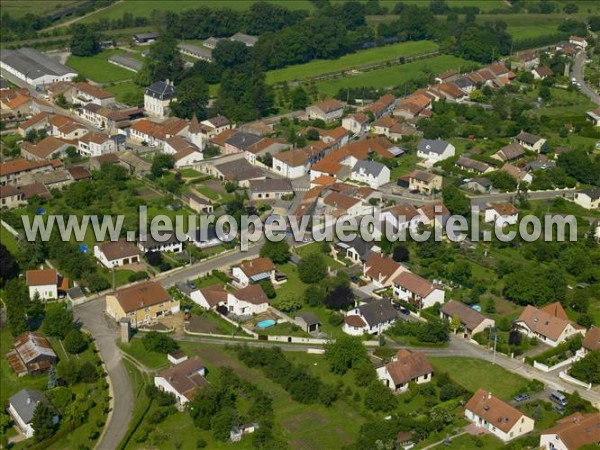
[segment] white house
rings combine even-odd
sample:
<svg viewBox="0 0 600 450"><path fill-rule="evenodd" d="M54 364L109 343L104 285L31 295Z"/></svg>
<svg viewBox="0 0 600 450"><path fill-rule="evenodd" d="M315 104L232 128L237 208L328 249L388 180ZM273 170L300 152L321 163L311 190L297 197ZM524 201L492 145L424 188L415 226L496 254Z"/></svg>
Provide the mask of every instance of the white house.
<svg viewBox="0 0 600 450"><path fill-rule="evenodd" d="M203 127L205 133L208 139L218 135L224 131L234 128L230 121L225 116L219 115L202 121L200 123Z"/></svg>
<svg viewBox="0 0 600 450"><path fill-rule="evenodd" d="M228 292L224 289L222 285L213 285L190 292L190 297L195 303L208 310L216 308L219 306L223 306L227 304Z"/></svg>
<svg viewBox="0 0 600 450"><path fill-rule="evenodd" d="M170 108L169 107L171 102L176 100L176 96L175 89L172 82L167 80L165 81L158 81L147 87L144 93L144 110L150 115L161 118L168 116Z"/></svg>
<svg viewBox="0 0 600 450"><path fill-rule="evenodd" d="M574 201L577 204L587 209L600 209L600 188L596 188L582 191L575 194Z"/></svg>
<svg viewBox="0 0 600 450"><path fill-rule="evenodd" d="M139 240L137 245L139 250L143 253L154 251L174 253L178 253L183 251L183 242L178 239L174 233L166 239L160 241L155 239L150 235L145 236L145 240Z"/></svg>
<svg viewBox="0 0 600 450"><path fill-rule="evenodd" d="M393 294L395 298L406 301L420 309L431 307L436 303L444 304L445 291L439 286L409 271L404 271L397 276L393 281Z"/></svg>
<svg viewBox="0 0 600 450"><path fill-rule="evenodd" d="M270 258L266 257L259 257L242 263L238 266L233 267L232 272L233 277L237 285L241 287L246 287L251 283L255 283L264 280L269 280L274 283L275 281L275 275L276 269Z"/></svg>
<svg viewBox="0 0 600 450"><path fill-rule="evenodd" d="M315 105L308 106L306 109L306 115L309 120L320 119L326 122L335 121L333 120L341 119L344 111L344 104L337 100L333 99L329 99Z"/></svg>
<svg viewBox="0 0 600 450"><path fill-rule="evenodd" d="M578 334L585 336L586 332L585 328L570 321L563 308L559 302L555 302L538 309L531 305L527 305L519 317L514 323L517 328L529 337L535 337L550 346L555 347Z"/></svg>
<svg viewBox="0 0 600 450"><path fill-rule="evenodd" d="M232 293L228 293L226 306L229 312L239 316L246 316L266 312L269 306L269 301L261 286L257 284L249 284L249 285Z"/></svg>
<svg viewBox="0 0 600 450"><path fill-rule="evenodd" d="M545 138L522 131L515 137L514 142L518 144L522 147L526 149L540 153L542 149L546 142Z"/></svg>
<svg viewBox="0 0 600 450"><path fill-rule="evenodd" d="M415 207L411 205L398 205L381 212L380 217L382 221L391 226L393 230L397 231L397 232L410 229L417 230L419 225L419 221L421 216Z"/></svg>
<svg viewBox="0 0 600 450"><path fill-rule="evenodd" d="M354 134L360 134L364 133L368 131L368 125L369 121L367 115L363 113L357 113L344 117L342 120L342 127L350 131Z"/></svg>
<svg viewBox="0 0 600 450"><path fill-rule="evenodd" d="M431 164L447 159L455 155L455 147L451 144L443 140L437 139L438 140L423 139L418 143L417 150L417 156L424 159Z"/></svg>
<svg viewBox="0 0 600 450"><path fill-rule="evenodd" d="M585 50L587 48L588 44L587 40L583 37L575 36L570 36L569 40L569 44L570 43Z"/></svg>
<svg viewBox="0 0 600 450"><path fill-rule="evenodd" d="M392 326L398 317L398 313L389 300L385 299L380 299L369 302L347 312L344 320L344 324L341 330L350 335L359 336L366 333L369 334L379 335Z"/></svg>
<svg viewBox="0 0 600 450"><path fill-rule="evenodd" d="M507 403L499 399L483 389L479 389L467 403L465 409L465 416L469 421L491 433L504 442L507 442L530 432L534 430L534 420L526 416L520 411Z"/></svg>
<svg viewBox="0 0 600 450"><path fill-rule="evenodd" d="M380 163L366 160L368 161L358 161L352 169L350 176L352 180L368 184L372 189L377 189L381 186L390 182L390 169L384 165Z"/></svg>
<svg viewBox="0 0 600 450"><path fill-rule="evenodd" d="M110 138L107 134L95 132L89 132L79 139L78 146L78 153L85 157L90 157L99 156L108 153L112 153L117 151L117 146L114 140Z"/></svg>
<svg viewBox="0 0 600 450"><path fill-rule="evenodd" d="M584 446L587 448L597 446L600 441L600 414L595 412L584 414L578 412L563 418L559 419L553 427L541 432L539 448L543 450L576 450Z"/></svg>
<svg viewBox="0 0 600 450"><path fill-rule="evenodd" d="M392 285L392 280L396 278L402 271L407 270L403 266L392 259L384 256L379 253L372 253L363 265L363 277L369 280L375 286L379 288L387 287Z"/></svg>
<svg viewBox="0 0 600 450"><path fill-rule="evenodd" d="M208 385L208 381L204 378L206 374L206 369L203 363L197 358L192 358L184 361L174 366L164 370L154 377L154 385L159 389L174 395L177 402L177 406L181 409L190 401L193 399L199 389Z"/></svg>
<svg viewBox="0 0 600 450"><path fill-rule="evenodd" d="M8 413L14 421L17 426L27 439L33 437L35 431L32 424L35 411L39 404L43 403L48 405L52 408L49 401L41 391L27 388L18 392L9 399ZM58 424L59 420L58 414L55 414L52 419L53 424Z"/></svg>
<svg viewBox="0 0 600 450"><path fill-rule="evenodd" d="M404 349L400 349L392 359L392 361L376 370L378 379L382 381L385 385L395 392L407 392L409 382L414 382L418 384L423 384L431 381L433 376L433 369L428 361L424 352L414 352Z"/></svg>
<svg viewBox="0 0 600 450"><path fill-rule="evenodd" d="M59 277L58 272L54 269L43 269L41 270L30 270L26 271L26 283L28 287L30 299L33 299L37 292L39 296L40 300L58 299L58 293Z"/></svg>
<svg viewBox="0 0 600 450"><path fill-rule="evenodd" d="M463 303L455 300L450 300L443 304L440 309L440 318L446 320L450 321L455 318L459 319L463 332L463 337L468 338L487 329L495 326L495 321L487 317Z"/></svg>
<svg viewBox="0 0 600 450"><path fill-rule="evenodd" d="M518 220L518 209L509 203L490 203L485 211L484 220L487 223L494 223L496 227L503 227L509 225L515 225Z"/></svg>
<svg viewBox="0 0 600 450"><path fill-rule="evenodd" d="M86 82L79 82L73 84L71 99L74 104L83 105L90 103L96 104L102 106L107 106L115 103L115 95L90 84Z"/></svg>
<svg viewBox="0 0 600 450"><path fill-rule="evenodd" d="M122 239L118 241L108 241L94 246L94 256L107 268L119 267L125 265L139 262L139 253L135 244Z"/></svg>

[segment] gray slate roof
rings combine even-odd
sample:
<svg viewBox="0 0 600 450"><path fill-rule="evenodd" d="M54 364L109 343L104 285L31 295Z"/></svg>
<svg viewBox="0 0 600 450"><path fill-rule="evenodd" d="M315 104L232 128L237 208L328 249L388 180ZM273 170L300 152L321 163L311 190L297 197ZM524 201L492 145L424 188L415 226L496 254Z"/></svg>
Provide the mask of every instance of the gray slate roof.
<svg viewBox="0 0 600 450"><path fill-rule="evenodd" d="M164 81L158 81L147 87L144 94L160 100L167 100L171 99L175 97L175 90L172 84L168 84Z"/></svg>
<svg viewBox="0 0 600 450"><path fill-rule="evenodd" d="M23 389L11 397L10 397L9 401L17 413L26 424L31 423L37 404L41 402L49 404L48 400L41 391L34 389Z"/></svg>
<svg viewBox="0 0 600 450"><path fill-rule="evenodd" d="M307 325L315 325L320 323L319 319L312 313L310 312L306 312L306 313L299 314L295 317L297 318L301 318Z"/></svg>
<svg viewBox="0 0 600 450"><path fill-rule="evenodd" d="M36 79L46 75L60 77L69 74L78 74L75 70L68 67L54 60L48 56L32 48L23 48L16 50L0 50L0 60L22 74L26 74L30 79Z"/></svg>
<svg viewBox="0 0 600 450"><path fill-rule="evenodd" d="M265 192L285 192L293 190L292 185L289 179L284 178L282 179L275 179L253 180L249 180L249 188L252 193Z"/></svg>
<svg viewBox="0 0 600 450"><path fill-rule="evenodd" d="M245 150L263 139L262 137L250 133L242 132L237 132L225 141L226 143L235 147L241 150Z"/></svg>
<svg viewBox="0 0 600 450"><path fill-rule="evenodd" d="M124 55L116 54L109 57L108 61L111 63L122 66L128 69L136 72L142 69L144 63L134 58Z"/></svg>
<svg viewBox="0 0 600 450"><path fill-rule="evenodd" d="M358 173L362 171L374 177L379 176L385 167L383 164L377 162L365 160L363 161L358 161L353 168L352 171Z"/></svg>
<svg viewBox="0 0 600 450"><path fill-rule="evenodd" d="M417 147L418 151L422 152L427 153L433 152L439 154L443 154L449 143L443 140L437 139L438 140L424 139L419 142Z"/></svg>
<svg viewBox="0 0 600 450"><path fill-rule="evenodd" d="M363 304L358 308L367 324L371 326L391 321L397 318L399 315L389 300L385 299L381 299L369 303Z"/></svg>
<svg viewBox="0 0 600 450"><path fill-rule="evenodd" d="M190 54L194 57L207 60L212 61L212 51L208 48L196 46L191 44L184 43L180 43L177 47L182 51Z"/></svg>

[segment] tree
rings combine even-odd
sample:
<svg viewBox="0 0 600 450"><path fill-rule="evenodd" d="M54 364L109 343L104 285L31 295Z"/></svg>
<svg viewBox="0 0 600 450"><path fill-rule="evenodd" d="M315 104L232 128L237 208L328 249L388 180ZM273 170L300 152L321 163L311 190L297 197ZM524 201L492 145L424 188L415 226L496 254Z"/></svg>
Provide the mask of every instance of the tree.
<svg viewBox="0 0 600 450"><path fill-rule="evenodd" d="M598 384L600 383L600 350L596 350L590 352L583 358L573 363L570 371L570 375L578 379L587 383Z"/></svg>
<svg viewBox="0 0 600 450"><path fill-rule="evenodd" d="M160 40L150 46L148 57L144 61L144 65L140 71L135 75L135 82L139 85L146 86L158 81L173 80L178 81L184 72L184 62L177 46L178 42L173 36L167 33L161 36Z"/></svg>
<svg viewBox="0 0 600 450"><path fill-rule="evenodd" d="M312 306L318 306L322 305L324 301L326 296L326 292L324 288L317 284L312 284L307 286L304 292L304 300L307 305Z"/></svg>
<svg viewBox="0 0 600 450"><path fill-rule="evenodd" d="M206 109L209 99L209 92L208 87L204 80L200 75L184 79L176 88L176 101L170 104L171 111L174 116L182 118L190 119L194 116L201 120L206 118Z"/></svg>
<svg viewBox="0 0 600 450"><path fill-rule="evenodd" d="M92 28L82 24L76 24L71 27L72 35L70 46L71 52L74 56L80 56L87 57L95 55L101 51L100 40L99 36Z"/></svg>
<svg viewBox="0 0 600 450"><path fill-rule="evenodd" d="M397 262L407 262L409 259L409 252L408 248L402 245L398 245L394 247L394 248L392 256L392 259Z"/></svg>
<svg viewBox="0 0 600 450"><path fill-rule="evenodd" d="M230 437L230 430L234 427L239 425L240 418L237 412L234 408L228 407L220 410L211 418L211 429L216 440L225 441Z"/></svg>
<svg viewBox="0 0 600 450"><path fill-rule="evenodd" d="M368 359L366 349L362 344L360 338L347 335L342 335L334 342L330 342L325 345L325 357L328 362L332 372L342 375L348 370L354 368L360 363Z"/></svg>
<svg viewBox="0 0 600 450"><path fill-rule="evenodd" d="M97 380L99 376L97 367L90 361L85 361L79 369L79 378L81 382L86 383L93 383Z"/></svg>
<svg viewBox="0 0 600 450"><path fill-rule="evenodd" d="M288 243L284 238L282 241L276 242L269 241L267 240L260 250L260 256L270 258L273 263L278 264L283 264L287 262L291 257L290 248Z"/></svg>
<svg viewBox="0 0 600 450"><path fill-rule="evenodd" d="M538 96L545 102L547 102L552 99L552 94L548 86L541 86L538 92Z"/></svg>
<svg viewBox="0 0 600 450"><path fill-rule="evenodd" d="M600 17L599 15L595 15L588 18L588 24L592 32L600 31Z"/></svg>
<svg viewBox="0 0 600 450"><path fill-rule="evenodd" d="M366 387L373 381L377 379L376 369L368 358L357 363L353 369L355 378L356 385L362 387Z"/></svg>
<svg viewBox="0 0 600 450"><path fill-rule="evenodd" d="M173 156L168 154L162 153L158 153L154 156L151 167L151 174L157 178L162 177L164 171L172 169L174 166L174 161Z"/></svg>
<svg viewBox="0 0 600 450"><path fill-rule="evenodd" d="M161 252L159 251L150 251L145 253L145 257L148 263L149 264L154 267L158 267L163 261L163 257Z"/></svg>
<svg viewBox="0 0 600 450"><path fill-rule="evenodd" d="M43 329L46 334L64 339L67 335L74 327L73 317L72 312L66 309L63 305L59 304L47 309L43 324Z"/></svg>
<svg viewBox="0 0 600 450"><path fill-rule="evenodd" d="M337 310L346 308L354 303L354 296L353 292L348 283L344 283L334 287L330 292L328 292L323 302L326 307L330 309Z"/></svg>
<svg viewBox="0 0 600 450"><path fill-rule="evenodd" d="M275 308L285 312L293 312L302 308L303 304L301 297L294 293L288 293L277 296L270 304Z"/></svg>
<svg viewBox="0 0 600 450"><path fill-rule="evenodd" d="M309 128L306 133L305 135L308 140L312 141L316 141L320 140L320 134L318 129L314 128Z"/></svg>
<svg viewBox="0 0 600 450"><path fill-rule="evenodd" d="M298 274L301 281L307 284L317 283L325 278L327 273L327 266L323 255L319 253L311 253L301 259L298 265Z"/></svg>
<svg viewBox="0 0 600 450"><path fill-rule="evenodd" d="M65 349L70 353L74 354L78 354L82 352L87 348L88 344L87 338L84 333L77 329L72 329L66 336L64 341Z"/></svg>
<svg viewBox="0 0 600 450"><path fill-rule="evenodd" d="M457 316L453 316L450 323L450 330L454 333L456 333L459 329L461 326L461 321L459 317Z"/></svg>
<svg viewBox="0 0 600 450"><path fill-rule="evenodd" d="M216 64L223 69L235 68L241 66L248 60L249 52L245 44L238 41L234 41L227 39L221 39L212 53L213 58Z"/></svg>
<svg viewBox="0 0 600 450"><path fill-rule="evenodd" d="M485 175L492 183L495 189L505 192L514 192L517 188L517 181L514 177L507 173L502 171L494 171Z"/></svg>
<svg viewBox="0 0 600 450"><path fill-rule="evenodd" d="M471 264L467 261L463 260L458 260L453 263L450 274L451 279L455 282L461 285L469 287L472 274L472 268Z"/></svg>
<svg viewBox="0 0 600 450"><path fill-rule="evenodd" d="M263 290L268 299L272 299L276 297L276 292L272 283L270 279L260 280L259 284Z"/></svg>
<svg viewBox="0 0 600 450"><path fill-rule="evenodd" d="M179 347L178 343L167 335L154 331L150 331L142 338L142 342L146 350L151 351L167 354L178 349Z"/></svg>
<svg viewBox="0 0 600 450"><path fill-rule="evenodd" d="M58 378L62 380L69 385L76 384L79 380L79 370L80 368L77 362L73 359L59 361L56 367L56 374Z"/></svg>
<svg viewBox="0 0 600 450"><path fill-rule="evenodd" d="M563 9L566 14L573 14L578 12L579 8L577 4L573 3L567 3L564 7Z"/></svg>
<svg viewBox="0 0 600 450"><path fill-rule="evenodd" d="M53 410L46 402L39 402L35 409L32 421L32 426L34 430L34 437L36 442L40 442L54 435L56 428L54 421L55 412Z"/></svg>
<svg viewBox="0 0 600 450"><path fill-rule="evenodd" d="M309 102L308 96L305 90L300 86L299 86L292 90L291 95L291 110L300 110L305 109Z"/></svg>
<svg viewBox="0 0 600 450"><path fill-rule="evenodd" d="M459 215L467 218L470 214L470 210L471 204L469 198L459 190L459 188L454 185L450 185L442 190L443 203L448 209L452 215Z"/></svg>
<svg viewBox="0 0 600 450"><path fill-rule="evenodd" d="M386 386L378 380L374 380L367 388L364 399L365 406L370 410L376 412L388 412L393 410L396 406L397 402L396 398L389 387Z"/></svg>
<svg viewBox="0 0 600 450"><path fill-rule="evenodd" d="M5 282L16 277L19 272L19 266L16 260L10 252L6 246L0 243L0 286L4 286Z"/></svg>

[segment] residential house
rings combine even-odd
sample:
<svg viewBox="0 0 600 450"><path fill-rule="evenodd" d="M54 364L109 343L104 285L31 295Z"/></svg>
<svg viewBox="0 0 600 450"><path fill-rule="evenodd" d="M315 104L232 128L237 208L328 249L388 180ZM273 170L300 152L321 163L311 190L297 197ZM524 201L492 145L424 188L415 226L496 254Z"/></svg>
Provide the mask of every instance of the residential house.
<svg viewBox="0 0 600 450"><path fill-rule="evenodd" d="M575 193L574 202L582 207L590 210L595 209L600 209L600 188L595 188L582 191Z"/></svg>
<svg viewBox="0 0 600 450"><path fill-rule="evenodd" d="M202 125L206 134L209 139L220 134L225 131L233 129L234 127L228 119L222 115L218 115L202 121L199 125Z"/></svg>
<svg viewBox="0 0 600 450"><path fill-rule="evenodd" d="M39 296L40 300L58 299L58 293L59 287L63 287L62 278L55 269L43 269L39 270L28 270L25 274L26 281L29 291L29 296L32 300L36 294Z"/></svg>
<svg viewBox="0 0 600 450"><path fill-rule="evenodd" d="M452 144L440 139L435 140L423 139L418 143L417 150L417 156L424 159L431 164L447 159L455 155L455 148Z"/></svg>
<svg viewBox="0 0 600 450"><path fill-rule="evenodd" d="M440 192L442 188L442 184L443 180L442 176L427 171L415 170L409 174L409 190L415 192L426 195L431 195L436 192Z"/></svg>
<svg viewBox="0 0 600 450"><path fill-rule="evenodd" d="M514 138L514 142L519 145L526 149L540 153L542 150L546 142L546 139L536 135L522 131Z"/></svg>
<svg viewBox="0 0 600 450"><path fill-rule="evenodd" d="M370 334L379 335L392 326L398 317L398 313L390 301L386 299L380 299L371 301L347 312L344 319L344 323L342 330L349 335L358 336L365 334Z"/></svg>
<svg viewBox="0 0 600 450"><path fill-rule="evenodd" d="M72 87L70 97L72 103L76 105L84 105L90 103L96 104L102 106L106 106L115 103L115 95L90 84L86 82L73 83Z"/></svg>
<svg viewBox="0 0 600 450"><path fill-rule="evenodd" d="M587 40L583 37L575 36L570 36L569 40L569 44L570 43L585 50L587 48L588 44Z"/></svg>
<svg viewBox="0 0 600 450"><path fill-rule="evenodd" d="M386 94L378 99L378 100L366 106L363 110L366 114L371 113L376 120L390 113L394 110L396 99L392 94Z"/></svg>
<svg viewBox="0 0 600 450"><path fill-rule="evenodd" d="M10 89L1 91L0 96L0 110L3 117L9 117L18 118L28 116L30 112L32 104L32 97L27 89L14 90Z"/></svg>
<svg viewBox="0 0 600 450"><path fill-rule="evenodd" d="M142 33L134 34L133 37L134 42L139 45L145 45L153 43L160 38L160 34L153 32L148 32L146 33Z"/></svg>
<svg viewBox="0 0 600 450"><path fill-rule="evenodd" d="M44 336L36 332L25 332L16 337L13 342L13 348L6 355L8 362L19 378L26 375L36 375L48 371L57 362L57 356L49 342Z"/></svg>
<svg viewBox="0 0 600 450"><path fill-rule="evenodd" d="M369 120L367 115L361 112L346 116L342 120L342 127L350 131L356 135L366 133L368 130L368 126Z"/></svg>
<svg viewBox="0 0 600 450"><path fill-rule="evenodd" d="M589 448L600 445L600 416L597 412L585 413L577 412L566 417L559 419L554 426L541 432L539 448L542 450L576 450L584 447Z"/></svg>
<svg viewBox="0 0 600 450"><path fill-rule="evenodd" d="M459 78L460 74L455 70L449 70L440 74L435 77L434 81L439 84L447 82L451 82L454 81Z"/></svg>
<svg viewBox="0 0 600 450"><path fill-rule="evenodd" d="M221 229L221 233L217 233L216 227L212 226L202 227L194 231L192 231L188 234L189 242L200 248L206 248L222 244L224 242L229 242L233 239Z"/></svg>
<svg viewBox="0 0 600 450"><path fill-rule="evenodd" d="M443 304L445 295L443 288L439 285L431 282L407 270L402 272L393 279L393 293L394 297L407 302L421 310L421 309L430 307L437 303Z"/></svg>
<svg viewBox="0 0 600 450"><path fill-rule="evenodd" d="M517 55L516 59L511 65L512 69L526 70L528 71L533 69L540 64L540 60L538 56L535 51L527 51L521 53Z"/></svg>
<svg viewBox="0 0 600 450"><path fill-rule="evenodd" d="M582 349L584 356L588 352L596 351L600 350L600 327L592 326L587 332L582 342Z"/></svg>
<svg viewBox="0 0 600 450"><path fill-rule="evenodd" d="M541 66L534 68L531 72L533 75L534 79L538 80L542 80L546 78L554 76L554 73L549 67L545 66Z"/></svg>
<svg viewBox="0 0 600 450"><path fill-rule="evenodd" d="M146 88L144 94L144 109L149 115L161 118L168 116L170 109L170 104L172 101L176 101L176 96L175 89L172 82L167 80L165 81L157 81Z"/></svg>
<svg viewBox="0 0 600 450"><path fill-rule="evenodd" d="M242 263L238 266L234 266L232 270L232 275L237 285L241 287L245 287L252 283L256 283L263 280L269 280L274 283L275 281L275 275L276 269L272 261L267 257L259 257Z"/></svg>
<svg viewBox="0 0 600 450"><path fill-rule="evenodd" d="M202 197L194 192L189 192L182 195L183 199L187 201L189 207L195 211L199 213L212 213L214 209L212 203L207 199Z"/></svg>
<svg viewBox="0 0 600 450"><path fill-rule="evenodd" d="M321 141L328 145L331 150L335 150L340 148L348 144L351 133L347 129L342 126L340 126L333 129L323 130L319 130L319 134Z"/></svg>
<svg viewBox="0 0 600 450"><path fill-rule="evenodd" d="M224 289L222 285L219 284L213 285L207 287L192 291L190 297L195 303L208 310L215 309L219 306L224 306L227 304L228 292Z"/></svg>
<svg viewBox="0 0 600 450"><path fill-rule="evenodd" d="M381 253L381 248L374 244L376 243L364 241L362 238L358 237L348 242L340 242L336 243L336 247L340 248L344 254L343 256L347 258L353 263L366 262L372 253Z"/></svg>
<svg viewBox="0 0 600 450"><path fill-rule="evenodd" d="M309 333L314 333L319 331L321 324L319 320L314 314L310 312L299 314L295 316L294 321L304 332Z"/></svg>
<svg viewBox="0 0 600 450"><path fill-rule="evenodd" d="M290 144L284 142L280 142L276 140L266 137L255 143L251 145L245 149L245 157L247 161L254 165L258 160L268 154L272 155L290 147Z"/></svg>
<svg viewBox="0 0 600 450"><path fill-rule="evenodd" d="M586 329L570 321L560 303L556 302L538 309L538 308L528 304L519 317L515 322L515 326L529 337L536 337L543 342L553 347L578 334L585 335Z"/></svg>
<svg viewBox="0 0 600 450"><path fill-rule="evenodd" d="M34 161L42 161L64 156L68 147L77 147L77 142L64 140L51 136L47 136L36 144L25 141L21 144L21 155L26 159Z"/></svg>
<svg viewBox="0 0 600 450"><path fill-rule="evenodd" d="M35 432L33 425L33 420L35 412L39 404L45 404L52 408L52 405L41 391L34 389L27 388L21 390L9 398L8 405L8 412L15 424L27 439L32 438ZM52 417L52 424L55 425L59 423L59 416L55 413Z"/></svg>
<svg viewBox="0 0 600 450"><path fill-rule="evenodd" d="M184 361L160 372L154 378L154 386L164 392L172 394L175 396L177 407L181 409L192 400L201 388L208 386L208 382L205 377L206 373L206 369L203 363L197 358L191 358Z"/></svg>
<svg viewBox="0 0 600 450"><path fill-rule="evenodd" d="M506 442L531 432L534 428L534 420L530 418L514 407L494 396L489 392L479 389L467 403L465 407L465 417L477 426L483 428L488 432L494 435L504 442Z"/></svg>
<svg viewBox="0 0 600 450"><path fill-rule="evenodd" d="M588 111L586 114L588 120L592 122L595 127L600 127L600 107L592 111Z"/></svg>
<svg viewBox="0 0 600 450"><path fill-rule="evenodd" d="M500 170L507 173L513 177L518 183L530 183L534 180L532 174L527 172L512 164L507 163L502 166Z"/></svg>
<svg viewBox="0 0 600 450"><path fill-rule="evenodd" d="M349 196L338 192L328 192L326 196L319 199L319 203L323 205L325 210L324 214L336 216L348 215L353 217L357 217L369 213L373 208L372 206L364 204L362 200L358 198Z"/></svg>
<svg viewBox="0 0 600 450"><path fill-rule="evenodd" d="M189 125L186 120L175 118L171 118L162 123L158 123L147 119L137 120L130 128L130 138L134 141L152 147L163 147L168 139L174 136L180 135L182 136L186 135Z"/></svg>
<svg viewBox="0 0 600 450"><path fill-rule="evenodd" d="M366 161L358 161L351 170L350 178L355 181L368 184L372 189L379 189L379 187L390 182L390 169L386 166L377 162L365 160Z"/></svg>
<svg viewBox="0 0 600 450"><path fill-rule="evenodd" d="M383 135L390 138L391 130L394 126L401 123L400 119L388 116L386 116L378 119L371 124L371 131L375 134L379 135Z"/></svg>
<svg viewBox="0 0 600 450"><path fill-rule="evenodd" d="M183 251L183 242L178 239L175 233L170 233L172 234L165 233L164 237L159 240L153 238L151 234L143 237L144 239L139 238L137 245L138 249L143 253L152 252L158 252L179 253Z"/></svg>
<svg viewBox="0 0 600 450"><path fill-rule="evenodd" d="M34 115L26 121L20 123L17 130L20 135L24 137L31 131L37 131L44 130L48 127L50 119L53 116L47 112L41 112L38 114Z"/></svg>
<svg viewBox="0 0 600 450"><path fill-rule="evenodd" d="M263 138L254 134L239 131L230 136L225 142L224 154L244 153L247 149L261 141Z"/></svg>
<svg viewBox="0 0 600 450"><path fill-rule="evenodd" d="M419 213L418 222L426 226L440 228L444 228L450 216L450 213L447 207L440 201L428 204L418 207L417 212Z"/></svg>
<svg viewBox="0 0 600 450"><path fill-rule="evenodd" d="M198 149L194 146L191 146L179 151L173 156L174 162L174 168L179 169L192 166L197 163L203 160L203 153Z"/></svg>
<svg viewBox="0 0 600 450"><path fill-rule="evenodd" d="M25 201L24 194L18 189L12 185L0 185L0 207L9 209L16 208L22 205Z"/></svg>
<svg viewBox="0 0 600 450"><path fill-rule="evenodd" d="M210 37L203 41L203 46L204 46L210 49L214 50L221 39L220 38Z"/></svg>
<svg viewBox="0 0 600 450"><path fill-rule="evenodd" d="M484 174L493 171L494 169L493 167L486 163L469 158L464 156L460 156L455 164L459 169L471 172L475 172L479 174Z"/></svg>
<svg viewBox="0 0 600 450"><path fill-rule="evenodd" d="M305 175L309 172L312 162L319 158L318 154L322 152L316 148L317 146L313 144L310 147L281 152L273 156L272 169L277 173L287 178L292 179L299 178ZM314 146L314 151L310 148Z"/></svg>
<svg viewBox="0 0 600 450"><path fill-rule="evenodd" d="M78 150L79 154L85 157L99 156L103 154L115 152L117 151L117 146L114 140L109 136L107 134L95 132L90 132L78 140Z"/></svg>
<svg viewBox="0 0 600 450"><path fill-rule="evenodd" d="M381 212L380 218L384 224L389 224L395 232L405 231L409 229L417 230L419 225L420 215L416 208L411 205L398 205Z"/></svg>
<svg viewBox="0 0 600 450"><path fill-rule="evenodd" d="M344 104L337 100L333 99L329 99L315 105L308 106L306 109L306 115L309 120L320 119L326 122L330 122L336 120L341 119L344 111Z"/></svg>
<svg viewBox="0 0 600 450"><path fill-rule="evenodd" d="M526 154L523 148L519 143L515 142L502 148L490 157L502 162L511 162L521 158Z"/></svg>
<svg viewBox="0 0 600 450"><path fill-rule="evenodd" d="M210 170L212 175L222 181L228 181L237 183L242 187L247 188L251 180L262 180L266 178L265 173L260 169L252 165L245 159L237 159L214 166Z"/></svg>
<svg viewBox="0 0 600 450"><path fill-rule="evenodd" d="M487 223L493 223L497 227L503 227L509 225L514 225L517 223L519 210L509 203L489 203L484 213L484 221Z"/></svg>
<svg viewBox="0 0 600 450"><path fill-rule="evenodd" d="M105 267L110 268L118 267L139 262L139 253L135 244L124 239L121 239L117 241L109 241L98 244L94 246L94 255Z"/></svg>
<svg viewBox="0 0 600 450"><path fill-rule="evenodd" d="M464 101L469 98L467 93L460 88L453 82L447 82L436 85L435 88L445 97L446 101L456 103L460 103Z"/></svg>
<svg viewBox="0 0 600 450"><path fill-rule="evenodd" d="M231 39L229 40L240 42L247 46L248 47L252 47L257 43L258 39L257 37L246 34L239 32L228 38Z"/></svg>
<svg viewBox="0 0 600 450"><path fill-rule="evenodd" d="M471 339L473 336L495 326L495 321L487 317L463 303L455 300L450 300L443 304L440 309L440 318L450 321L455 318L459 319L463 332L463 337Z"/></svg>
<svg viewBox="0 0 600 450"><path fill-rule="evenodd" d="M258 314L265 312L269 306L269 300L259 284L249 284L245 287L237 290L232 293L228 293L226 307L229 312L237 316L246 316Z"/></svg>
<svg viewBox="0 0 600 450"><path fill-rule="evenodd" d="M43 198L47 200L53 197L52 195L46 186L43 183L38 182L20 186L19 189L23 195L24 200L27 201L31 198L37 196Z"/></svg>
<svg viewBox="0 0 600 450"><path fill-rule="evenodd" d="M433 376L433 369L424 352L420 351L415 352L405 349L400 349L390 362L376 369L378 379L381 381L394 392L407 392L409 383L423 384L431 381Z"/></svg>
<svg viewBox="0 0 600 450"><path fill-rule="evenodd" d="M179 300L172 299L160 283L153 281L146 281L117 291L106 296L106 312L117 321L125 318L129 319L132 328L137 328L142 325L149 324L165 316L179 312L180 308L180 304Z"/></svg>
<svg viewBox="0 0 600 450"><path fill-rule="evenodd" d="M492 182L488 179L483 177L478 177L476 178L470 179L462 185L462 187L474 192L479 193L490 193L493 188Z"/></svg>
<svg viewBox="0 0 600 450"><path fill-rule="evenodd" d="M249 185L249 196L251 200L269 200L280 199L285 196L293 196L294 194L293 188L291 182L287 179L274 179L254 180L250 180Z"/></svg>
<svg viewBox="0 0 600 450"><path fill-rule="evenodd" d="M150 173L151 168L151 164L135 154L131 151L124 151L126 152L119 153L118 156L120 163L126 168L127 168L130 174L135 174L142 177Z"/></svg>
<svg viewBox="0 0 600 450"><path fill-rule="evenodd" d="M372 253L363 265L363 277L369 280L375 286L379 288L388 287L392 285L392 281L402 272L406 270L403 266L392 259L384 256L378 253Z"/></svg>

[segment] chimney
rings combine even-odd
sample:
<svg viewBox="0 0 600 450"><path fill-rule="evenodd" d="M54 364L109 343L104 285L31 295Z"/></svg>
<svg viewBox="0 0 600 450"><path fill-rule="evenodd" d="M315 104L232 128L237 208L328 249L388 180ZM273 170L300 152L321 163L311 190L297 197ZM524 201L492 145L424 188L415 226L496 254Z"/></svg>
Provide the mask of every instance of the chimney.
<svg viewBox="0 0 600 450"><path fill-rule="evenodd" d="M28 396L26 402L28 405L31 404L31 398L29 397Z"/></svg>
<svg viewBox="0 0 600 450"><path fill-rule="evenodd" d="M487 398L490 399L492 398L492 393L490 392L488 392Z"/></svg>

